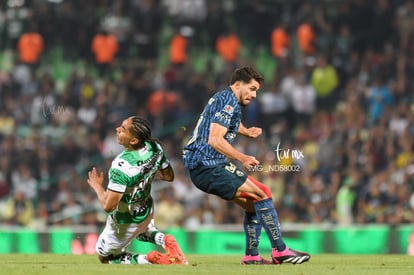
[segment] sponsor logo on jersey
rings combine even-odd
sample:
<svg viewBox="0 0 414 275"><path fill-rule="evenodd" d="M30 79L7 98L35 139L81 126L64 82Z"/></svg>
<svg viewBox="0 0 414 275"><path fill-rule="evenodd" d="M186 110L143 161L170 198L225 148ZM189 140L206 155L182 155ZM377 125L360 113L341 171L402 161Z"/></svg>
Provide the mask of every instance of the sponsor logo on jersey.
<svg viewBox="0 0 414 275"><path fill-rule="evenodd" d="M242 171L238 170L236 170L236 175L240 177L244 176L244 173Z"/></svg>
<svg viewBox="0 0 414 275"><path fill-rule="evenodd" d="M233 113L234 109L231 105L226 105L223 110L224 112L231 115Z"/></svg>
<svg viewBox="0 0 414 275"><path fill-rule="evenodd" d="M228 114L225 114L221 112L216 112L215 114L215 118L228 124L228 122L229 124L231 119Z"/></svg>

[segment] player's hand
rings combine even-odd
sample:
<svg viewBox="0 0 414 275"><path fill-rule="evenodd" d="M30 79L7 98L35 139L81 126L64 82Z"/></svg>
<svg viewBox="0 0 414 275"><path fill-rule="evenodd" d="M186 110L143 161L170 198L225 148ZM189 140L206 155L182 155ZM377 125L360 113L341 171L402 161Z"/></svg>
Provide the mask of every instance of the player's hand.
<svg viewBox="0 0 414 275"><path fill-rule="evenodd" d="M98 172L96 168L95 167L90 171L88 173L88 179L87 181L89 185L93 188L97 187L98 186L102 186L104 179L104 177L103 172Z"/></svg>
<svg viewBox="0 0 414 275"><path fill-rule="evenodd" d="M245 168L250 169L255 166L259 164L260 163L256 158L252 156L247 156L247 154L243 160L242 159L242 164Z"/></svg>
<svg viewBox="0 0 414 275"><path fill-rule="evenodd" d="M251 128L247 128L247 136L253 138L255 138L261 135L262 133L262 129L258 127L249 127Z"/></svg>

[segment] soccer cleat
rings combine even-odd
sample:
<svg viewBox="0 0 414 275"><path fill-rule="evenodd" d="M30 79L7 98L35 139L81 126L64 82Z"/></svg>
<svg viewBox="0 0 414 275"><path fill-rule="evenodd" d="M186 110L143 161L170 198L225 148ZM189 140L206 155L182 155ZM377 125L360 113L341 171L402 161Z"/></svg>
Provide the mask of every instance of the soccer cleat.
<svg viewBox="0 0 414 275"><path fill-rule="evenodd" d="M165 235L164 239L165 243L165 248L167 255L178 258L180 262L180 264L184 264L186 265L189 263L188 262L184 254L177 243L175 238L171 235Z"/></svg>
<svg viewBox="0 0 414 275"><path fill-rule="evenodd" d="M311 256L307 253L296 251L287 247L283 251L279 252L272 249L272 259L274 264L280 264L284 263L299 264L303 263L309 260Z"/></svg>
<svg viewBox="0 0 414 275"><path fill-rule="evenodd" d="M147 254L147 259L150 263L155 264L162 264L166 265L175 264L181 264L181 260L179 258L165 254L163 254L157 251L152 251Z"/></svg>
<svg viewBox="0 0 414 275"><path fill-rule="evenodd" d="M263 258L259 255L255 256L251 256L245 255L242 260L241 264L244 265L262 265L271 264L274 262L265 259Z"/></svg>
<svg viewBox="0 0 414 275"><path fill-rule="evenodd" d="M131 253L124 253L118 256L118 257L108 261L109 264L131 264L132 262L132 257L133 257Z"/></svg>

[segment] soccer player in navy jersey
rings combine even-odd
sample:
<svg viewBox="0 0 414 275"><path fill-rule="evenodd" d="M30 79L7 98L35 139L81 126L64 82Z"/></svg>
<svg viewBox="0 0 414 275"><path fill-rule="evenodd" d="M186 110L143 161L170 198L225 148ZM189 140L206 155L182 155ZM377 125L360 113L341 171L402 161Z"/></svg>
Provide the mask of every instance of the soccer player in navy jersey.
<svg viewBox="0 0 414 275"><path fill-rule="evenodd" d="M276 264L289 263L298 264L308 261L311 255L301 252L288 248L283 240L277 213L274 207L270 188L249 176L235 166L230 160L239 161L244 167L248 169L260 163L254 156L244 154L231 145L237 134L252 138L258 137L262 132L261 128L253 127L248 128L241 123L242 107L248 105L256 96L261 84L264 79L253 67L247 66L236 69L231 76L230 85L223 90L216 93L211 97L200 116L193 132L183 150L183 157L184 165L188 170L193 183L201 190L207 193L216 195L225 200L233 201L245 210L244 229L246 240L245 254L242 260L241 264ZM271 262L260 257L258 249L259 239L262 227L264 228L272 247Z"/></svg>

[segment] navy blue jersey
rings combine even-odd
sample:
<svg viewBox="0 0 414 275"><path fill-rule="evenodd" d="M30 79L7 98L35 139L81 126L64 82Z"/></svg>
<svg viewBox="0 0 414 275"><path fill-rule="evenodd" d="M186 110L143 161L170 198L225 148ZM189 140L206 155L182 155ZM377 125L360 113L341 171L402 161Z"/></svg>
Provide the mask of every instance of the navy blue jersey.
<svg viewBox="0 0 414 275"><path fill-rule="evenodd" d="M224 137L231 144L235 138L241 122L242 113L241 112L241 108L235 95L231 90L229 86L225 90L218 92L211 97L200 116L193 132L188 142L183 151L183 156L184 166L190 169L192 169L200 165L210 167L225 163L228 161L224 155L218 152L208 144L208 140L211 123L217 123L227 128L227 132Z"/></svg>

